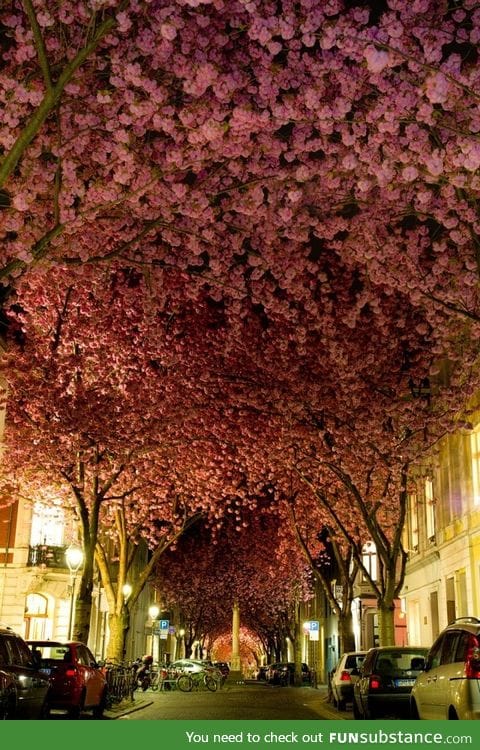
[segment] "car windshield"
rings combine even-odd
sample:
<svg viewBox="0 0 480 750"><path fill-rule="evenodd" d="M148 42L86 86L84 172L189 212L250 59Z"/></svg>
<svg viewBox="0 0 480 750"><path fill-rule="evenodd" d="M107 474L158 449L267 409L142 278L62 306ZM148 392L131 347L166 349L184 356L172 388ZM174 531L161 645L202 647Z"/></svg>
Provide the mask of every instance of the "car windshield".
<svg viewBox="0 0 480 750"><path fill-rule="evenodd" d="M379 652L375 667L375 671L382 675L400 675L418 673L423 669L425 653L417 651L392 651Z"/></svg>
<svg viewBox="0 0 480 750"><path fill-rule="evenodd" d="M52 661L65 661L70 659L70 649L68 646L60 644L32 644L31 648L35 652L39 652L42 659L48 659Z"/></svg>
<svg viewBox="0 0 480 750"><path fill-rule="evenodd" d="M345 666L346 669L359 669L362 663L365 658L365 655L349 654L346 659Z"/></svg>

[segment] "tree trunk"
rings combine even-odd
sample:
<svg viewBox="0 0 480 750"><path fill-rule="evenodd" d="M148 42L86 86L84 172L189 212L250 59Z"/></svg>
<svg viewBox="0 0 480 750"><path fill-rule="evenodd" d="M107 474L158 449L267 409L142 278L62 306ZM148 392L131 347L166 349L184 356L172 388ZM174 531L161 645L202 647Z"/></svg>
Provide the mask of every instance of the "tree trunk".
<svg viewBox="0 0 480 750"><path fill-rule="evenodd" d="M128 611L124 607L119 615L118 613L109 614L108 618L109 626L109 639L107 649L107 660L119 663L124 660L125 650L125 638L129 623Z"/></svg>
<svg viewBox="0 0 480 750"><path fill-rule="evenodd" d="M85 594L83 598L77 597L75 607L75 616L72 637L72 641L79 641L87 645L89 636L92 602L91 590Z"/></svg>
<svg viewBox="0 0 480 750"><path fill-rule="evenodd" d="M351 612L350 607L347 611L343 611L339 614L338 619L339 649L338 657L344 653L355 650L355 642L353 630L352 612Z"/></svg>
<svg viewBox="0 0 480 750"><path fill-rule="evenodd" d="M93 579L92 568L86 564L83 571L78 588L78 593L75 594L75 611L72 635L72 640L81 642L87 645L89 636L91 615L92 603Z"/></svg>
<svg viewBox="0 0 480 750"><path fill-rule="evenodd" d="M389 646L395 644L395 637L394 616L395 606L393 601L384 600L378 602L377 606L378 612L378 624L379 646Z"/></svg>

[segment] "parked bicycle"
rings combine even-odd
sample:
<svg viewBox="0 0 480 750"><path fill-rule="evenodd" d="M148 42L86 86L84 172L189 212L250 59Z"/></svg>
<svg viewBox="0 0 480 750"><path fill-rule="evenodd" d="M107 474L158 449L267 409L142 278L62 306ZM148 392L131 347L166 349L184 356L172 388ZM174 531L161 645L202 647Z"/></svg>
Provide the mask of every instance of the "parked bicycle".
<svg viewBox="0 0 480 750"><path fill-rule="evenodd" d="M222 682L222 674L218 669L206 667L204 670L188 674L186 673L179 676L177 680L177 684L179 689L184 692L189 692L195 689L200 689L203 687L214 693Z"/></svg>
<svg viewBox="0 0 480 750"><path fill-rule="evenodd" d="M214 693L223 683L223 677L219 669L210 667L206 667L202 670L190 673L173 668L165 667L160 667L151 682L150 687L152 691L178 689L183 692L190 692L195 689L197 690L205 688Z"/></svg>
<svg viewBox="0 0 480 750"><path fill-rule="evenodd" d="M106 663L103 668L107 683L106 702L106 706L109 707L126 699L134 700L135 680L135 674L130 664L120 664Z"/></svg>

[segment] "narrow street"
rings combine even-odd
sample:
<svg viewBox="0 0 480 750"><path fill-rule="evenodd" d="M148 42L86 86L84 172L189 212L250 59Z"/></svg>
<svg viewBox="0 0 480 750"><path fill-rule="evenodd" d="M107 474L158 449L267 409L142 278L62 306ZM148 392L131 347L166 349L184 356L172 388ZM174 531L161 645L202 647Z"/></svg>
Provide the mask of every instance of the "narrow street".
<svg viewBox="0 0 480 750"><path fill-rule="evenodd" d="M186 693L171 691L155 693L148 691L140 698L153 702L149 706L124 716L118 715L123 720L158 720L162 719L195 720L199 719L216 720L303 720L326 719L334 720L351 719L352 715L350 711L339 712L326 700L326 689L298 688L288 688L255 684L231 685L227 683L222 690L215 693L205 691ZM109 718L116 718L113 712L109 712Z"/></svg>

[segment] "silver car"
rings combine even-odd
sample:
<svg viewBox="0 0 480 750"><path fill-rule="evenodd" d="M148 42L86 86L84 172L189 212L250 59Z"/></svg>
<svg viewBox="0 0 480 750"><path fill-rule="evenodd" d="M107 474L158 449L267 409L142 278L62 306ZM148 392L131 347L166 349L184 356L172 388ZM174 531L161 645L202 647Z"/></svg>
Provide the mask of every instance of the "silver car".
<svg viewBox="0 0 480 750"><path fill-rule="evenodd" d="M367 652L365 651L358 651L354 652L347 652L342 655L331 677L331 687L333 699L333 704L340 710L344 710L347 703L353 703L353 686L358 677L360 668Z"/></svg>
<svg viewBox="0 0 480 750"><path fill-rule="evenodd" d="M418 676L411 694L410 705L412 718L434 720L441 719L480 720L480 619L473 617L463 617L457 619L440 634L427 655L424 671Z"/></svg>

